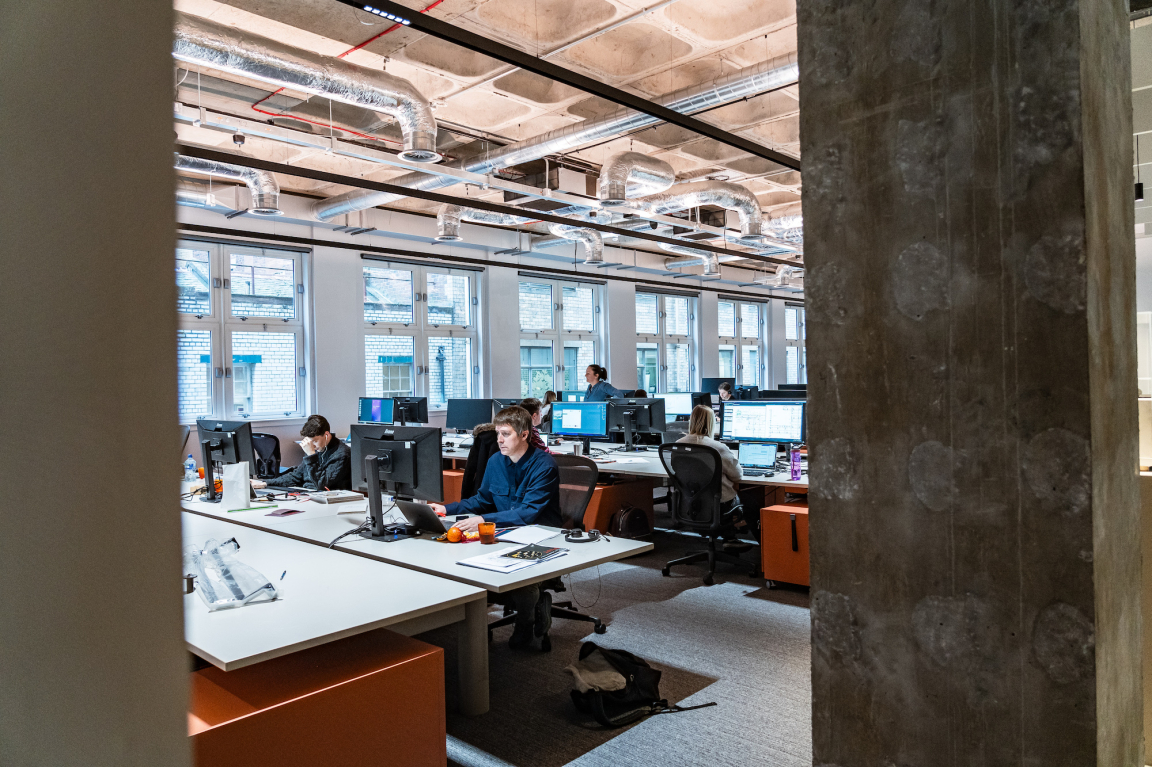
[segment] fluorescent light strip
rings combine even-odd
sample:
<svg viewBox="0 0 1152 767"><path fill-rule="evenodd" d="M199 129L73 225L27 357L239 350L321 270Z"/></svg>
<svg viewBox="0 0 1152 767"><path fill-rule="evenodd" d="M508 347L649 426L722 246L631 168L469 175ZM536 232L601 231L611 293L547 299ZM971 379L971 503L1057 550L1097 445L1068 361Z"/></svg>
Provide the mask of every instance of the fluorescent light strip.
<svg viewBox="0 0 1152 767"><path fill-rule="evenodd" d="M399 17L392 14L370 6L363 6L364 10L384 17L406 26L411 24L410 20Z"/></svg>

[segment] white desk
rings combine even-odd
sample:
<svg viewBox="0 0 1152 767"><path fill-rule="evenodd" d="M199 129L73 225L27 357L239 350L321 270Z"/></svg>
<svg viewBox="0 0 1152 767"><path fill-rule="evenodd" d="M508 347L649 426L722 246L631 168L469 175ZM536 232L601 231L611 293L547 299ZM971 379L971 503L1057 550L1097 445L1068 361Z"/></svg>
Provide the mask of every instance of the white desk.
<svg viewBox="0 0 1152 767"><path fill-rule="evenodd" d="M656 451L624 452L612 451L603 456L593 457L597 464L601 473L626 475L656 478L666 478L667 474ZM745 477L740 480L740 485L763 485L808 490L808 474L802 475L801 481L792 481L784 471L773 477ZM468 448L442 449L442 457L446 459L467 460ZM562 442L560 446L549 447L554 453L571 454L574 442ZM607 443L593 443L605 446L600 449L609 449L617 445Z"/></svg>
<svg viewBox="0 0 1152 767"><path fill-rule="evenodd" d="M367 540L356 535L340 540L335 549L500 593L601 564L653 550L653 543L619 538L591 543L566 543L561 536L544 543L570 549L567 555L508 574L504 574L456 564L461 559L515 547L515 544L452 544L436 542L427 537L390 542ZM284 503L279 508L308 508L305 513L285 518L267 517L268 509L230 512L219 509L219 504L184 501L184 508L311 543L326 545L342 533L358 526L363 520L367 502L352 502L327 506L310 502L298 504ZM355 506L359 514L337 514ZM392 519L400 522L399 514L392 512Z"/></svg>
<svg viewBox="0 0 1152 767"><path fill-rule="evenodd" d="M271 579L283 595L276 601L211 612L197 593L184 595L186 643L190 651L223 670L228 671L382 627L408 636L457 622L460 632L459 660L462 708L466 715L477 715L488 711L487 595L482 589L360 557L356 557L216 518L182 513L183 543L201 546L209 539L236 539L240 546L237 557Z"/></svg>

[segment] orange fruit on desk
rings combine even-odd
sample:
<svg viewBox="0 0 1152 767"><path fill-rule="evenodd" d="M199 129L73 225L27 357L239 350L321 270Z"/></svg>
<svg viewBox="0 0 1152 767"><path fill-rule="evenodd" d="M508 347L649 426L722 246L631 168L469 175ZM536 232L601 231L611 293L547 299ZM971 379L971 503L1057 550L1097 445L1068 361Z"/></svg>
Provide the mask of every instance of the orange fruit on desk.
<svg viewBox="0 0 1152 767"><path fill-rule="evenodd" d="M460 542L463 536L462 531L458 528L452 527L447 532L447 538L448 542L455 543Z"/></svg>

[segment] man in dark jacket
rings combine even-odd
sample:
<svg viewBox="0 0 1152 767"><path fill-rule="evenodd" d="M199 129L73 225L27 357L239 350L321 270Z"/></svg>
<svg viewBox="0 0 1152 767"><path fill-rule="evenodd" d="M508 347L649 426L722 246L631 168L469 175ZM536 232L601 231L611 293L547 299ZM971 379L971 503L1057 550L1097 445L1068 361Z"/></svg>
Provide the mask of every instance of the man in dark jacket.
<svg viewBox="0 0 1152 767"><path fill-rule="evenodd" d="M537 524L562 527L559 497L559 469L550 454L533 446L531 442L532 418L523 407L511 406L500 411L494 420L500 452L489 459L480 488L474 496L448 505L430 504L440 514L474 514L454 526L466 531L476 530L481 522L492 522L501 527ZM534 635L541 638L551 626L551 595L541 591L539 583L491 596L492 601L510 606L517 612L510 648L528 647Z"/></svg>
<svg viewBox="0 0 1152 767"><path fill-rule="evenodd" d="M329 423L322 415L310 415L299 433L304 439L299 443L305 454L303 461L291 471L268 481L252 480L253 488L260 489L266 487L300 487L319 490L351 490L351 473L350 448L332 434Z"/></svg>

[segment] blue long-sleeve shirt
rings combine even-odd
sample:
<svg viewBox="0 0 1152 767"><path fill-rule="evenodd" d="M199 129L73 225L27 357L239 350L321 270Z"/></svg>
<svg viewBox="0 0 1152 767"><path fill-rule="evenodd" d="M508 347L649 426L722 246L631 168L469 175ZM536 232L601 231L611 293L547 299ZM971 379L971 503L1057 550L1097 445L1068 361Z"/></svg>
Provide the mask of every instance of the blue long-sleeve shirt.
<svg viewBox="0 0 1152 767"><path fill-rule="evenodd" d="M584 402L594 402L605 401L610 397L621 397L625 396L625 391L617 389L605 381L599 381L594 385L590 385L586 392Z"/></svg>
<svg viewBox="0 0 1152 767"><path fill-rule="evenodd" d="M555 527L563 527L559 498L559 474L557 466L551 455L530 445L527 452L515 463L501 453L494 454L488 461L481 486L475 495L470 498L446 505L447 515L470 513L480 515L488 522L494 522L499 526L513 526L537 524Z"/></svg>

